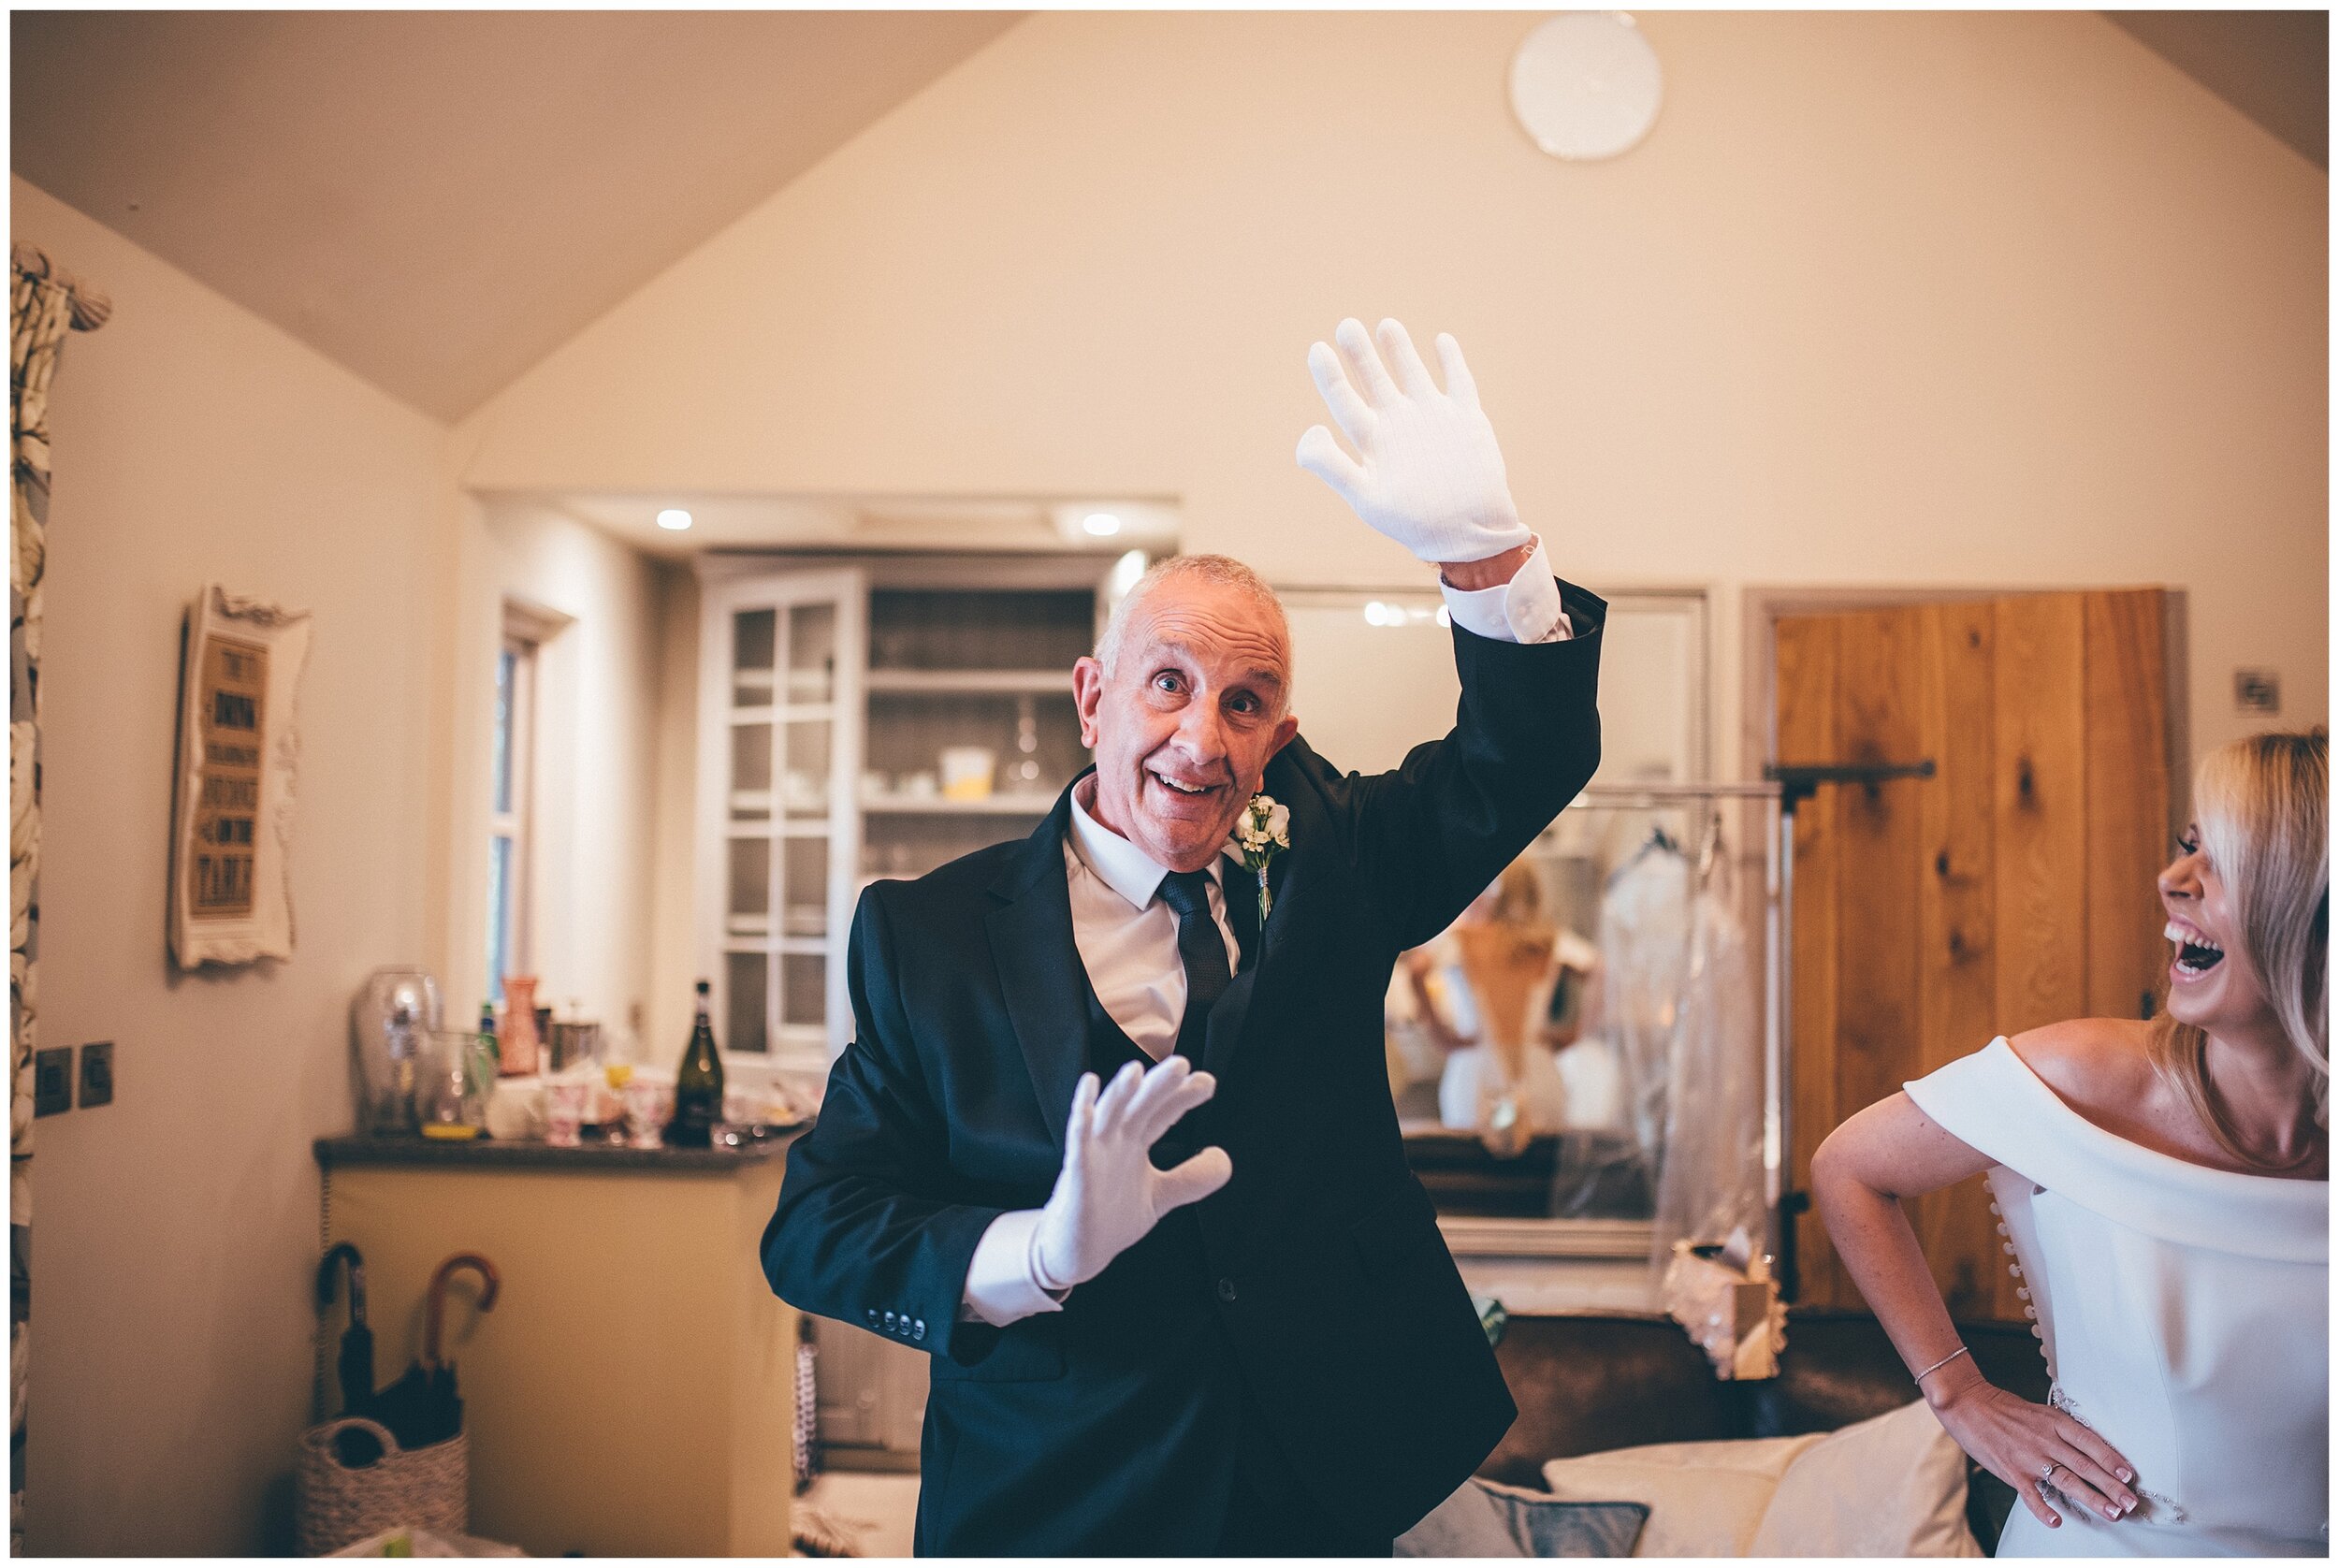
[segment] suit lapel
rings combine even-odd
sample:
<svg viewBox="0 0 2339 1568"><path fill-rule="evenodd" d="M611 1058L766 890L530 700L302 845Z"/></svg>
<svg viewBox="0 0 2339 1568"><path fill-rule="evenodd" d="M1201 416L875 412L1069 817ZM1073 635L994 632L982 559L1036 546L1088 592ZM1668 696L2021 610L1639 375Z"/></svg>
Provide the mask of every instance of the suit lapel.
<svg viewBox="0 0 2339 1568"><path fill-rule="evenodd" d="M1061 1153L1066 1121L1080 1075L1087 1068L1088 1044L1084 1004L1085 979L1074 939L1063 847L1069 818L1069 787L991 892L1004 902L985 918L1003 996L1050 1135Z"/></svg>
<svg viewBox="0 0 2339 1568"><path fill-rule="evenodd" d="M1246 972L1258 962L1259 932L1256 874L1244 867L1237 858L1222 855L1220 870L1228 922L1237 940L1240 955L1237 974Z"/></svg>
<svg viewBox="0 0 2339 1568"><path fill-rule="evenodd" d="M1242 959L1241 970L1213 1009L1204 1048L1204 1067L1224 1082L1239 1053L1256 988L1262 982L1261 967L1280 948L1290 924L1284 917L1291 864L1298 857L1297 823L1293 849L1277 853L1269 863L1270 912L1262 929L1257 904L1257 875L1232 857L1222 857L1221 865L1229 923L1234 931Z"/></svg>

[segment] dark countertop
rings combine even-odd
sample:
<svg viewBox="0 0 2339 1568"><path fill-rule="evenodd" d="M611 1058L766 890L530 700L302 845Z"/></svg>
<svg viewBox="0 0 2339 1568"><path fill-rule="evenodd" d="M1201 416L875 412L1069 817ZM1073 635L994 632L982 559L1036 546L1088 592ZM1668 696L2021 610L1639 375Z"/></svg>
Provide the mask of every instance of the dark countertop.
<svg viewBox="0 0 2339 1568"><path fill-rule="evenodd" d="M314 1140L313 1154L322 1167L393 1167L726 1173L780 1157L796 1136L810 1126L807 1123L736 1148L695 1149L616 1147L591 1140L576 1148L555 1147L540 1141L495 1140L484 1136L469 1140L437 1140L419 1137L376 1138L347 1135Z"/></svg>

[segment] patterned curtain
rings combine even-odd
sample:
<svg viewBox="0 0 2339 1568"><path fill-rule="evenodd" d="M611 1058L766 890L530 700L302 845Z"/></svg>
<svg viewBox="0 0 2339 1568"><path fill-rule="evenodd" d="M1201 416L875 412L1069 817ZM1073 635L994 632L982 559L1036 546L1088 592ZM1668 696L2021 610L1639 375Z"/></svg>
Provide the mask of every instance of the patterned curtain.
<svg viewBox="0 0 2339 1568"><path fill-rule="evenodd" d="M29 1298L29 1166L32 1153L39 829L38 690L45 530L50 490L47 419L48 391L66 332L99 327L111 311L108 299L55 271L43 252L19 243L12 254L11 335L12 475L9 784L11 809L11 977L12 1082L10 1216L10 1553L23 1553L23 1490Z"/></svg>

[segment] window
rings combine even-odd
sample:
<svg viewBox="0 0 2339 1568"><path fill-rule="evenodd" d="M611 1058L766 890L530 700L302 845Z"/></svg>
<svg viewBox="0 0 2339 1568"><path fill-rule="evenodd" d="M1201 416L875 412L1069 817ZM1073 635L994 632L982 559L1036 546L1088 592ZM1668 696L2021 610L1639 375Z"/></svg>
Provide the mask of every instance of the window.
<svg viewBox="0 0 2339 1568"><path fill-rule="evenodd" d="M493 772L487 868L487 993L493 1005L501 1005L504 976L528 973L530 961L529 878L528 869L538 643L508 628L497 661L492 766Z"/></svg>

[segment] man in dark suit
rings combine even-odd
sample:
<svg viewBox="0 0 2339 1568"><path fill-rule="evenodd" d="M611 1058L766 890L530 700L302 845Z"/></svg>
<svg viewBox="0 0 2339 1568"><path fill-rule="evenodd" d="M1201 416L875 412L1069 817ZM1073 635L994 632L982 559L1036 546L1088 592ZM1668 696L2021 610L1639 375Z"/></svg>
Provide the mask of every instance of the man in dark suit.
<svg viewBox="0 0 2339 1568"><path fill-rule="evenodd" d="M1031 839L978 851L915 881L875 883L860 901L848 962L857 1037L835 1067L817 1127L797 1143L761 1251L773 1288L791 1302L932 1352L917 1537L922 1554L1379 1555L1481 1462L1517 1414L1422 1188L1406 1167L1385 1068L1382 1003L1396 954L1439 933L1589 780L1598 758L1599 600L1559 582L1511 503L1500 453L1453 339L1441 335L1442 393L1396 322L1371 337L1352 319L1309 362L1353 456L1318 425L1298 454L1371 524L1442 567L1463 694L1455 729L1377 777L1341 774L1296 736L1287 629L1270 588L1225 557L1179 558L1156 566L1124 601L1073 678L1084 737L1097 758ZM1262 876L1223 851L1263 791L1259 817L1282 827Z"/></svg>

